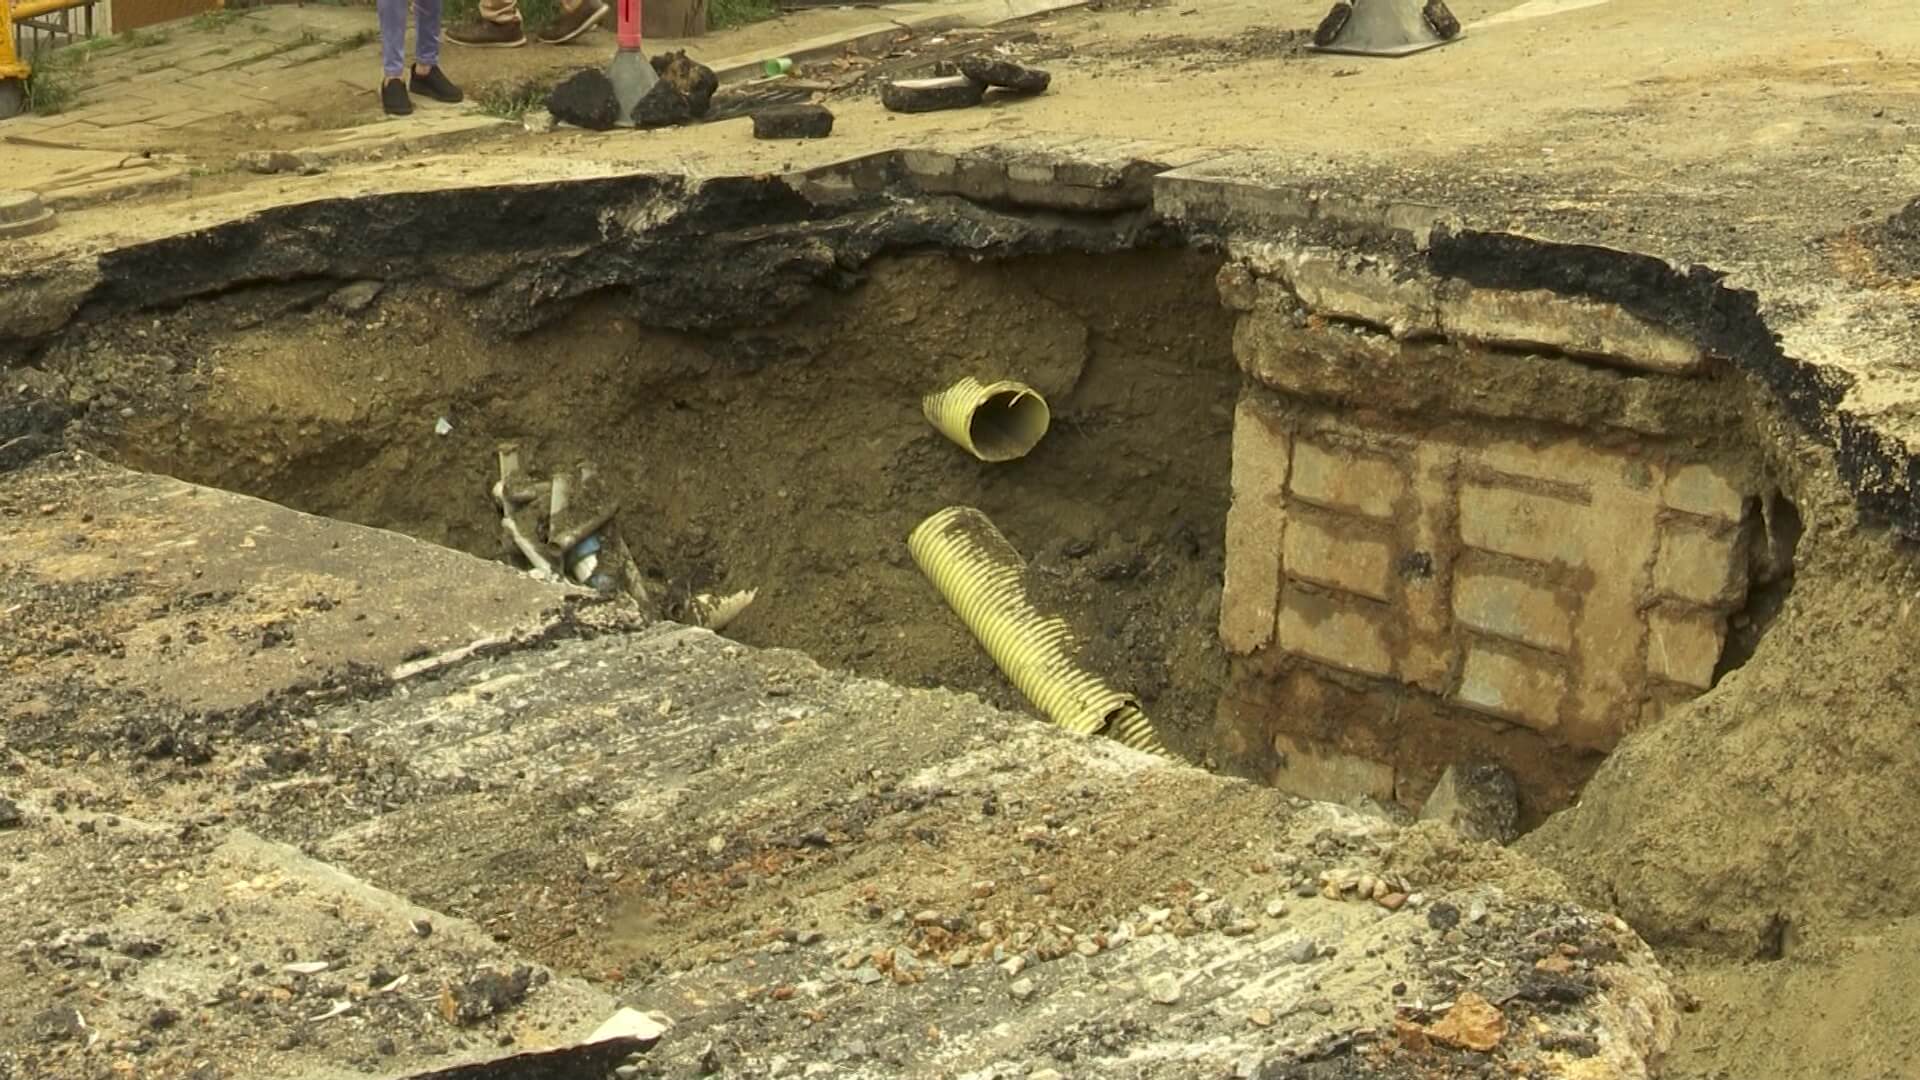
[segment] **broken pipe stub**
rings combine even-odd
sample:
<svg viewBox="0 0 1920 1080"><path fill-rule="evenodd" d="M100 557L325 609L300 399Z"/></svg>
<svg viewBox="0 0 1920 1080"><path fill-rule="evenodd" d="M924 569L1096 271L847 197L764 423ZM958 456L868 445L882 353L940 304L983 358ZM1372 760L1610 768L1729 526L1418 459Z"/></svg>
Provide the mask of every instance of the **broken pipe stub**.
<svg viewBox="0 0 1920 1080"><path fill-rule="evenodd" d="M1025 457L1048 431L1051 413L1045 399L1031 387L1019 382L1004 380L986 384L967 376L944 390L925 397L922 402L924 416L942 434L980 460L992 463Z"/></svg>

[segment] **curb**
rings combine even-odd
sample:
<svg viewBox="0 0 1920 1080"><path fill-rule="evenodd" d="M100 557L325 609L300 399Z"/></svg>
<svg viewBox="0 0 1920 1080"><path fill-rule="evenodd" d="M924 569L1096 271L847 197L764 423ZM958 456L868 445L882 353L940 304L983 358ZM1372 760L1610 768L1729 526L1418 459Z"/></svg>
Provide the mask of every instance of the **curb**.
<svg viewBox="0 0 1920 1080"><path fill-rule="evenodd" d="M442 149L519 126L516 122L474 111L461 112L433 118L425 125L408 119L377 121L371 124L321 133L333 137L332 141L297 148L291 152L317 165L328 166L382 159L391 152L415 149Z"/></svg>

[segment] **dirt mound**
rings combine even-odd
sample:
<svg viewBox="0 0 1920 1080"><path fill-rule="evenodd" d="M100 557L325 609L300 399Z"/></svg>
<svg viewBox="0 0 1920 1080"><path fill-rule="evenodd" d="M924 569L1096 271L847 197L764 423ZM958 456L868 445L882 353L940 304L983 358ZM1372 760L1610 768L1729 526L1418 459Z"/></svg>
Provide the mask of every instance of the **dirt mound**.
<svg viewBox="0 0 1920 1080"><path fill-rule="evenodd" d="M1913 718L1920 713L1920 657L1913 648L1920 571L1877 537L1840 529L1808 531L1793 593L1751 660L1690 708L1624 742L1592 780L1578 806L1552 819L1522 845L1581 880L1656 943L1693 945L1742 956L1778 956L1806 933L1843 933L1849 923L1920 913L1920 900L1906 884L1920 868L1910 837L1920 819L1920 795L1910 779L1920 773L1920 743L1913 740Z"/></svg>
<svg viewBox="0 0 1920 1080"><path fill-rule="evenodd" d="M1698 1002L1698 1010L1686 1018L1663 1075L1683 1078L1764 1077L1768 1080L1830 1080L1837 1077L1866 1079L1910 1076L1916 1053L1913 1033L1920 1028L1920 994L1916 994L1911 959L1920 947L1920 921L1907 919L1876 933L1807 949L1792 962L1729 965L1709 957L1668 952L1661 959Z"/></svg>
<svg viewBox="0 0 1920 1080"><path fill-rule="evenodd" d="M1920 912L1913 892L1902 886L1920 867L1910 840L1920 816L1920 796L1909 779L1920 769L1920 745L1912 737L1913 718L1920 713L1920 656L1912 649L1920 576L1909 545L1859 522L1855 505L1840 491L1825 453L1779 454L1775 460L1806 523L1797 545L1791 590L1743 665L1724 674L1713 691L1621 744L1591 781L1578 805L1550 820L1520 845L1562 871L1589 896L1602 897L1656 944L1698 949L1735 960L1781 958L1812 942L1831 944L1874 924Z"/></svg>
<svg viewBox="0 0 1920 1080"><path fill-rule="evenodd" d="M1765 1076L1775 1080L1906 1075L1912 1060L1912 1003L1920 994L1920 978L1888 957L1910 953L1920 900L1908 885L1920 868L1911 838L1920 822L1920 744L1912 735L1920 711L1920 655L1913 648L1920 579L1910 546L1858 522L1854 504L1839 491L1824 453L1780 460L1805 523L1790 591L1772 622L1740 632L1758 640L1745 664L1725 673L1714 690L1622 743L1593 777L1576 806L1553 817L1516 846L1562 873L1583 899L1607 905L1656 946L1698 1003L1669 1062L1669 1075L1689 1077Z"/></svg>
<svg viewBox="0 0 1920 1080"><path fill-rule="evenodd" d="M1226 36L1209 37L1184 35L1148 36L1132 50L1134 57L1178 63L1181 71L1200 71L1211 70L1252 59L1289 59L1304 55L1313 34L1304 30L1261 27Z"/></svg>

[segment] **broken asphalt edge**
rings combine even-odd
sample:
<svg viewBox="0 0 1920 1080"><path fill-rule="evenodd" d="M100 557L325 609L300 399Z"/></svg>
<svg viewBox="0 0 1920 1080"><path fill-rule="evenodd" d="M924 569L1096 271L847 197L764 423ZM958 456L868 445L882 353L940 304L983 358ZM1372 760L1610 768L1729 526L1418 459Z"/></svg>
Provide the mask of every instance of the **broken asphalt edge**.
<svg viewBox="0 0 1920 1080"><path fill-rule="evenodd" d="M0 315L0 353L28 350L75 319L174 303L263 282L406 278L411 260L380 246L395 231L368 225L446 217L488 223L461 236L471 255L515 253L522 267L474 287L515 293L514 310L531 313L537 301L562 301L637 273L642 249L670 258L675 239L697 236L759 262L764 280L738 282L736 304L710 295L699 326L787 310L811 286L890 251L929 245L999 257L1067 250L1097 253L1168 243L1223 247L1230 237L1287 234L1316 236L1352 250L1393 252L1476 287L1539 290L1609 303L1697 342L1712 358L1757 378L1805 433L1834 453L1836 471L1866 520L1920 538L1920 451L1842 405L1857 377L1827 365L1790 356L1762 312L1762 297L1726 272L1609 246L1482 227L1447 208L1285 180L1281 168L1249 168L1248 155L1124 142L1098 161L1099 141L1079 140L1056 146L1035 142L879 151L787 174L704 178L642 172L528 184L388 192L276 206L210 226L0 276L6 292L21 301ZM637 298L651 322L669 329L695 329L665 295ZM768 239L804 237L839 249L832 266ZM353 243L316 245L313 238L351 216ZM500 333L522 333L538 321L529 315L494 327ZM567 281L538 281L526 269L545 263ZM593 248L617 257L600 260L574 258ZM524 217L542 224L533 232L513 224Z"/></svg>

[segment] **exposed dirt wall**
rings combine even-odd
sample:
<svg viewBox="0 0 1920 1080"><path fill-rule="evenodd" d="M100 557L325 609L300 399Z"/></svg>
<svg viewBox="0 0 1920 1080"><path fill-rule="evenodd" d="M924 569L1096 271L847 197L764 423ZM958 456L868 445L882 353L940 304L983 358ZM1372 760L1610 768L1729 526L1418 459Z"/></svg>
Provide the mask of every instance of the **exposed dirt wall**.
<svg viewBox="0 0 1920 1080"><path fill-rule="evenodd" d="M1910 841L1920 802L1912 781L1920 756L1911 728L1920 711L1920 661L1913 649L1920 578L1909 553L1890 550L1884 537L1856 531L1829 516L1808 527L1792 594L1747 665L1726 675L1715 690L1623 743L1594 776L1577 806L1551 820L1524 844L1600 895L1651 938L1662 943L1711 946L1740 955L1775 955L1810 928L1837 934L1853 923L1919 911L1905 883L1920 869Z"/></svg>
<svg viewBox="0 0 1920 1080"><path fill-rule="evenodd" d="M190 347L150 389L179 395L173 408L142 400L118 432L96 434L125 462L495 557L503 550L489 498L496 443L514 439L538 472L594 464L621 500L620 525L655 590L681 600L690 591L759 588L759 600L728 632L749 644L800 648L826 663L909 685L963 687L1015 708L1020 700L907 557L904 537L924 516L953 503L978 506L1058 585L1064 609L1186 754L1204 756L1225 663L1214 640L1232 405L1239 381L1206 256L1139 255L1098 259L1069 255L981 265L929 254L881 261L851 292L818 291L814 302L770 326L707 334L642 329L610 298L586 303L546 329L506 342L473 331L460 300L432 288L397 288L350 315L333 302L275 314L260 296L184 308L102 353L54 356L78 380L94 366L155 365L138 351L193 340L218 351L195 364ZM935 433L921 417L919 398L963 374L1026 379L1051 399L1055 426L1026 460L983 466Z"/></svg>

